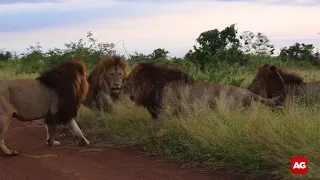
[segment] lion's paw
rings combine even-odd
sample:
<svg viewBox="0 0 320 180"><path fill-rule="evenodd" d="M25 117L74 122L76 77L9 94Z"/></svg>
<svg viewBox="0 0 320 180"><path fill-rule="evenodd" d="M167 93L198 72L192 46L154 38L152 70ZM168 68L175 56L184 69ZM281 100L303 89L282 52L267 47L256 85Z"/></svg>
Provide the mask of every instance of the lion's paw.
<svg viewBox="0 0 320 180"><path fill-rule="evenodd" d="M59 146L60 144L60 142L58 141L52 140L54 141L50 140L47 140L47 144L49 147L54 146Z"/></svg>
<svg viewBox="0 0 320 180"><path fill-rule="evenodd" d="M80 138L82 139L78 140L78 146L82 146L89 145L90 144L88 140L84 138Z"/></svg>
<svg viewBox="0 0 320 180"><path fill-rule="evenodd" d="M6 153L7 156L17 156L19 153L15 150L11 150L10 153Z"/></svg>

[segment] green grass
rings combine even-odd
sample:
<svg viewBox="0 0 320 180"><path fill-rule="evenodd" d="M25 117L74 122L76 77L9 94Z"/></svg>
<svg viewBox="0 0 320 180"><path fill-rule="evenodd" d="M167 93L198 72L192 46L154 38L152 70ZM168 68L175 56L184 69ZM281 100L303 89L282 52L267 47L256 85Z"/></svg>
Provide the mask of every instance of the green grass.
<svg viewBox="0 0 320 180"><path fill-rule="evenodd" d="M173 117L168 114L165 117L165 127L161 132L157 132L150 128L150 117L146 110L127 101L123 101L115 105L113 111L96 120L95 115L88 109L82 107L79 117L88 134L95 137L99 140L128 147L137 147L151 154L161 155L174 160L204 164L208 165L213 168L224 167L232 168L246 174L250 174L251 179L260 176L271 176L286 179L292 179L293 177L290 172L290 158L293 156L307 156L309 160L309 171L308 175L313 178L320 178L320 147L318 139L320 138L320 112L317 107L302 107L292 103L287 106L283 109L283 113L279 112L272 112L263 105L259 104L249 111L235 111L231 112L222 107L214 111L208 109L204 106L198 105L201 107L190 112L186 117L182 118Z"/></svg>
<svg viewBox="0 0 320 180"><path fill-rule="evenodd" d="M194 108L184 117L171 117L168 107L165 111L165 124L162 130L156 131L150 127L151 117L145 108L135 106L130 100L125 99L113 105L111 113L104 113L97 119L95 113L85 107L81 106L78 117L86 134L99 141L122 146L138 148L150 154L163 156L170 159L180 161L206 165L212 168L221 168L226 167L242 173L253 179L261 179L267 177L279 179L320 179L320 111L317 105L307 107L291 102L280 111L272 111L259 103L250 110L229 111L222 105L216 110L209 110L205 104L193 104ZM294 156L307 156L309 161L309 171L307 175L292 175L290 171L290 159ZM38 74L17 74L14 69L1 69L0 78L5 79L34 77ZM309 81L320 79L320 70L301 70L295 69ZM245 78L244 83L240 85L244 87L252 80L253 72L245 72L245 70L235 70L237 78ZM205 78L205 74L193 73ZM228 80L222 80L227 85Z"/></svg>
<svg viewBox="0 0 320 180"><path fill-rule="evenodd" d="M320 109L315 105L306 107L290 101L284 108L282 112L274 112L267 108L261 104L257 104L253 109L245 111L241 110L231 112L222 106L216 110L212 111L204 105L195 104L194 109L187 112L189 112L185 117L181 118L173 117L167 110L165 117L165 128L160 132L156 132L150 128L151 117L145 109L141 107L137 107L131 102L125 100L114 105L112 112L103 115L102 118L96 119L94 113L85 108L82 108L79 117L88 133L101 141L121 145L125 147L137 147L148 153L164 156L170 159L174 160L204 164L214 168L227 167L248 175L248 178L256 179L260 177L267 177L281 179L315 179L320 178ZM302 176L292 175L290 171L290 159L294 156L307 156L309 161L309 170L308 175ZM319 80L320 71L296 70L305 77L307 81L315 80ZM249 83L254 75L242 74Z"/></svg>

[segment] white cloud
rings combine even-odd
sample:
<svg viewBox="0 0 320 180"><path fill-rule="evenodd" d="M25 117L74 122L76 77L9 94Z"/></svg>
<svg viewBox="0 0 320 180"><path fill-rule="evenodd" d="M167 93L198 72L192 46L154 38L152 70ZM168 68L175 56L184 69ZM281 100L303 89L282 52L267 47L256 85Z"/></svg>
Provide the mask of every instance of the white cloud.
<svg viewBox="0 0 320 180"><path fill-rule="evenodd" d="M240 33L246 30L265 33L271 40L284 39L319 39L319 44L314 45L320 47L320 36L316 34L320 29L320 24L316 22L320 16L320 7L314 6L295 7L280 5L268 5L256 3L234 2L198 2L187 2L174 5L168 5L166 13L148 17L105 20L86 22L80 26L68 26L49 29L41 29L34 31L10 33L0 33L0 38L1 46L9 50L15 50L20 52L39 41L44 48L62 47L64 43L77 40L85 36L87 31L91 30L99 41L116 42L124 39L127 50L132 53L136 50L143 53L149 53L156 48L166 48L173 55L182 55L190 49L195 44L195 40L201 32L211 29L217 28L221 30L232 23L236 23ZM120 42L116 49L124 54L124 50ZM208 8L196 8L192 10L188 7L196 7L200 4ZM188 11L182 11L185 7Z"/></svg>
<svg viewBox="0 0 320 180"><path fill-rule="evenodd" d="M299 4L304 4L315 3L319 3L319 1L317 0L296 0L296 3Z"/></svg>
<svg viewBox="0 0 320 180"><path fill-rule="evenodd" d="M47 9L69 10L71 9L80 8L95 8L105 6L110 6L112 5L116 2L112 0L63 0L60 0L51 2L31 3L27 3L23 2L6 4L0 4L0 13L14 13L23 11L24 12L39 10L43 11Z"/></svg>

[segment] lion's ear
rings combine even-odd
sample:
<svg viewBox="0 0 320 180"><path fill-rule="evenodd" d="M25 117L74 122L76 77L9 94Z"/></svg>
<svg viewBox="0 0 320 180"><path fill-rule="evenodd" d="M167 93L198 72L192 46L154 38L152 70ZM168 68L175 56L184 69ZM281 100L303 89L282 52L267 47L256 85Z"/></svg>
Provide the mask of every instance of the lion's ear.
<svg viewBox="0 0 320 180"><path fill-rule="evenodd" d="M269 64L260 64L258 67L259 70L263 70L267 68L268 68Z"/></svg>
<svg viewBox="0 0 320 180"><path fill-rule="evenodd" d="M270 71L275 72L277 69L275 65L270 65L269 68Z"/></svg>

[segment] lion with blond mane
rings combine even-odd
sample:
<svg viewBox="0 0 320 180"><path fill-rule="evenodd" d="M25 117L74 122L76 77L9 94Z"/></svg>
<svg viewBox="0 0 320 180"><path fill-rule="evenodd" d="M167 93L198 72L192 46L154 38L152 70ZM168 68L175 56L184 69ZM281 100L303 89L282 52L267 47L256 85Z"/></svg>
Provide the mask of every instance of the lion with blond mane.
<svg viewBox="0 0 320 180"><path fill-rule="evenodd" d="M251 106L252 102L261 102L269 106L276 106L282 101L282 95L272 99L261 97L253 93L246 89L230 85L226 85L202 82L197 82L190 76L181 69L167 65L150 62L144 62L142 63L138 63L132 70L127 77L122 87L124 94L129 95L131 100L135 102L137 105L141 105L147 108L153 119L158 119L164 104L164 99L169 100L174 100L171 102L178 105L182 99L187 99L188 104L197 101L206 101L210 106L211 108L215 108L217 104L217 100L220 99L223 90L226 89L226 99L233 100L229 102L230 108L245 106ZM284 86L283 82L279 81L278 83ZM276 69L270 68L270 72Z"/></svg>
<svg viewBox="0 0 320 180"><path fill-rule="evenodd" d="M27 79L5 80L0 80L0 101L1 105L0 112L1 117L0 122L0 149L8 156L14 156L19 153L15 150L11 150L4 144L4 137L12 118L16 118L22 121L30 121L45 118L47 137L46 141L48 146L56 146L60 145L60 142L55 140L54 137L56 133L57 125L62 123L67 126L78 141L78 145L82 145L89 144L89 142L83 135L75 120L77 113L82 101L85 99L88 89L88 84L86 78L86 68L83 62L76 60L72 60L70 61L64 61L44 73L35 79Z"/></svg>
<svg viewBox="0 0 320 180"><path fill-rule="evenodd" d="M286 72L280 69L272 64L263 64L258 67L258 71L250 84L249 83L248 89L252 92L260 95L264 97L269 98L276 96L282 87L275 82L279 81L279 78L283 79L285 86L285 90L284 94L287 95L284 97L304 97L308 99L316 101L320 99L320 81L309 82L309 83L304 82L303 78L297 74L290 72ZM267 71L271 68L277 69L274 71ZM275 75L279 74L280 76Z"/></svg>
<svg viewBox="0 0 320 180"><path fill-rule="evenodd" d="M122 84L127 74L126 70L127 68L127 62L125 59L118 56L103 56L94 68L88 77L89 89L88 93L86 98L82 104L91 109L96 109L101 111L102 107L109 106L108 99L110 96L110 100L114 102L118 100L121 92Z"/></svg>

